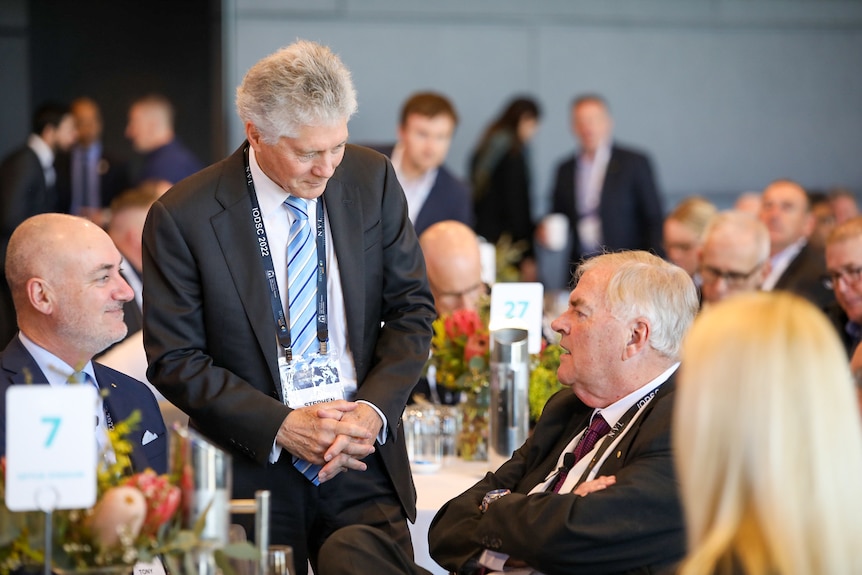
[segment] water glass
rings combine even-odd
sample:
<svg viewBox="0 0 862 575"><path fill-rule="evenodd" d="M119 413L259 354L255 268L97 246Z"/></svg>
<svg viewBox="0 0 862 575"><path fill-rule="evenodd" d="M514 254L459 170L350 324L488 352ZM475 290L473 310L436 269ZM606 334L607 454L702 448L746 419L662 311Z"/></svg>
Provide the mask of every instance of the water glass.
<svg viewBox="0 0 862 575"><path fill-rule="evenodd" d="M267 558L267 575L295 575L293 552L292 547L288 545L270 545L268 549Z"/></svg>
<svg viewBox="0 0 862 575"><path fill-rule="evenodd" d="M440 413L437 407L433 405L408 406L402 418L406 444L411 468L416 473L431 473L440 469L442 462L441 422Z"/></svg>

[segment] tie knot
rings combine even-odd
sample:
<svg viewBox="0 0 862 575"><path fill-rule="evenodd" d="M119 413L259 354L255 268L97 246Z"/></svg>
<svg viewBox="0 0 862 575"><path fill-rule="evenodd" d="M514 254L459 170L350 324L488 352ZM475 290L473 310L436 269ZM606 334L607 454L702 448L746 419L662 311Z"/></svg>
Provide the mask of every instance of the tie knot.
<svg viewBox="0 0 862 575"><path fill-rule="evenodd" d="M284 203L297 219L306 220L308 219L308 208L306 200L299 197L289 196Z"/></svg>
<svg viewBox="0 0 862 575"><path fill-rule="evenodd" d="M606 421L601 414L596 414L593 418L588 429L592 432L596 434L600 437L606 434L610 430L610 426Z"/></svg>

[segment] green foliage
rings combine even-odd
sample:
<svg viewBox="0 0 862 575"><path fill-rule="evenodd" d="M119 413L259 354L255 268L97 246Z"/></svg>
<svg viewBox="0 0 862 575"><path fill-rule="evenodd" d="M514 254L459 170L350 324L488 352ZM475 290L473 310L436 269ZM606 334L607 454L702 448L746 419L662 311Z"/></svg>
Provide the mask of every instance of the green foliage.
<svg viewBox="0 0 862 575"><path fill-rule="evenodd" d="M533 423L538 420L545 405L552 395L564 387L559 382L556 374L560 361L560 356L562 349L559 345L552 344L546 346L541 353L531 356L531 369L529 387L530 418Z"/></svg>

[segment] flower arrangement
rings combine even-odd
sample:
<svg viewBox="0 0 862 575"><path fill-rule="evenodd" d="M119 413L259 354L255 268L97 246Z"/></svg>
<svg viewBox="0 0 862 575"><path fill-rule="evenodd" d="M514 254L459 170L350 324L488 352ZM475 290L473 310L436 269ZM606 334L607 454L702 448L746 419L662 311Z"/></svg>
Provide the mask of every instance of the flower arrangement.
<svg viewBox="0 0 862 575"><path fill-rule="evenodd" d="M180 560L188 557L198 548L200 535L204 527L204 517L191 529L183 528L181 513L182 493L180 482L188 479L173 475L158 475L151 469L130 475L132 446L126 438L141 420L137 410L127 419L117 424L107 432L114 455L110 463L103 457L97 472L97 502L91 509L59 510L52 513L52 555L55 571L73 571L104 567L126 567L129 572L135 563L153 561L161 557L170 573L181 573ZM19 569L29 570L40 568L44 560L44 515L37 512L11 512L5 505L5 461L4 457L0 489L4 504L0 508L0 574L5 575ZM228 555L244 559L257 558L254 548L247 543L232 545L215 556L225 573L233 573L224 557ZM183 465L175 465L175 469L184 469Z"/></svg>
<svg viewBox="0 0 862 575"><path fill-rule="evenodd" d="M460 309L451 314L439 317L433 322L432 353L428 364L436 366L436 378L438 385L457 392L478 392L477 386L487 385L490 337L486 321L476 310Z"/></svg>

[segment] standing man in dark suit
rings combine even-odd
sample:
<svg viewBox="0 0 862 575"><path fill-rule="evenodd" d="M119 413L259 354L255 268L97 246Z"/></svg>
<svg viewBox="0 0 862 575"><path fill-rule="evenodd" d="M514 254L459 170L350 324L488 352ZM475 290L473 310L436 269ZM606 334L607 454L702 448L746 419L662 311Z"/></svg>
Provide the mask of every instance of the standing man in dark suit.
<svg viewBox="0 0 862 575"><path fill-rule="evenodd" d="M358 106L349 70L327 47L301 40L259 61L249 70L237 92L237 108L248 139L233 155L174 186L151 207L144 233L144 336L150 381L172 402L190 415L190 424L233 453L234 497L248 498L259 488L272 491L271 542L291 544L300 573L309 557L315 565L320 544L339 526L361 523L385 530L407 554L413 554L406 519L415 519L415 494L400 424L402 411L428 357L434 308L416 236L407 216L407 204L389 160L374 151L348 144L348 121ZM295 264L305 258L301 238L308 225L313 233L310 261L316 263L317 280L310 279L313 317L297 322L304 296L294 295ZM302 397L306 380L314 381L314 398ZM312 335L308 349L301 348L306 326Z"/></svg>
<svg viewBox="0 0 862 575"><path fill-rule="evenodd" d="M790 291L807 299L822 310L834 301L834 293L825 287L822 280L826 272L824 250L809 243L808 239L814 230L815 222L808 193L799 184L791 180L781 179L773 182L766 187L762 195L760 218L769 230L770 242L770 271L763 283L762 289Z"/></svg>
<svg viewBox="0 0 862 575"><path fill-rule="evenodd" d="M682 558L685 548L685 534L670 441L671 415L675 396L674 385L681 342L698 309L696 289L687 272L647 252L633 251L597 256L580 265L567 310L553 322L564 350L558 372L559 381L572 389L560 391L550 399L531 437L506 463L447 504L436 514L429 532L430 555L451 573L466 574L502 570L503 566L530 568L547 575L582 573L654 573ZM321 575L340 573L424 573L396 551L381 533L354 526L336 534L324 547ZM382 563L398 566L393 569L378 566Z"/></svg>
<svg viewBox="0 0 862 575"><path fill-rule="evenodd" d="M145 384L91 360L95 355L124 337L123 304L132 297L132 291L120 275L121 256L105 232L88 220L70 215L52 213L38 215L28 219L17 228L10 239L6 263L6 273L13 293L20 331L0 355L0 455L6 452L6 391L10 385L30 383L63 386L76 374L85 373L88 381L106 393L98 418L97 441L104 442L106 431L138 409L141 416L140 424L128 439L133 445L132 466L137 472L151 466L158 473L167 472L167 433L155 398Z"/></svg>
<svg viewBox="0 0 862 575"><path fill-rule="evenodd" d="M409 216L418 237L430 226L440 221L455 220L469 226L473 225L472 201L469 189L444 164L458 121L457 113L452 103L443 95L432 92L415 93L404 103L401 112L397 143L393 146L373 147L390 158L407 200Z"/></svg>
<svg viewBox="0 0 862 575"><path fill-rule="evenodd" d="M130 107L125 135L130 140L135 151L142 155L142 163L132 179L134 186L149 180L175 183L201 169L203 165L193 152L182 143L176 136L174 128L174 108L170 100L160 94L150 94L135 101Z"/></svg>
<svg viewBox="0 0 862 575"><path fill-rule="evenodd" d="M0 348L9 342L16 332L15 315L11 294L3 273L6 247L12 233L19 224L29 217L40 213L64 211L64 207L56 192L57 175L54 165L55 158L58 152L69 149L75 141L76 134L74 120L67 107L53 103L46 103L36 110L33 119L32 132L28 138L26 145L16 150L6 157L0 165Z"/></svg>
<svg viewBox="0 0 862 575"><path fill-rule="evenodd" d="M636 249L649 250L661 255L664 212L649 158L640 152L618 145L612 141L613 122L606 103L599 95L585 95L577 98L572 105L572 130L580 143L580 150L573 156L559 165L553 190L552 212L565 214L571 223L572 246L571 257L572 270L582 258L607 250ZM537 239L544 244L542 226L539 227Z"/></svg>
<svg viewBox="0 0 862 575"><path fill-rule="evenodd" d="M85 217L104 227L108 220L109 215L107 211L111 201L121 192L129 187L129 177L126 163L104 148L102 140L103 123L100 109L95 101L87 97L80 97L71 103L71 112L75 120L78 137L76 143L68 154L58 155L58 187L63 200L67 205L63 211L71 214Z"/></svg>

